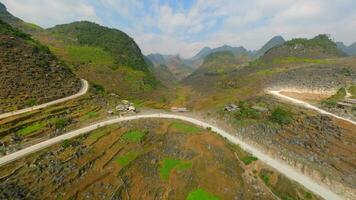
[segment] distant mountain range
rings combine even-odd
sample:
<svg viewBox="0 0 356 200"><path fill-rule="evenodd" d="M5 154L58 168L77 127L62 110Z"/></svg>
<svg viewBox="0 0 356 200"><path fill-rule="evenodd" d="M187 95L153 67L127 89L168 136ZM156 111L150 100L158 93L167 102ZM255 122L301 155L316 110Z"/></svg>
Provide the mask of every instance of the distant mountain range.
<svg viewBox="0 0 356 200"><path fill-rule="evenodd" d="M347 46L342 42L337 42L336 44L338 48L347 54L351 56L355 56L356 54L356 42L350 45L351 46Z"/></svg>
<svg viewBox="0 0 356 200"><path fill-rule="evenodd" d="M253 59L257 59L270 49L276 46L283 44L285 41L282 36L276 36L271 39L264 45L263 45L261 49L252 51L247 49L242 46L238 47L228 46L230 45L224 45L220 47L215 48L205 47L198 52L195 56L186 59L182 58L178 55L165 55L157 53L147 55L146 58L150 60L153 64L155 66L163 65L167 65L168 69L174 69L175 73L173 74L179 74L179 77L176 76L177 79L180 80L184 78L197 69L202 65L206 57L213 53L222 52L230 52L235 58L244 57L244 60L248 59L252 60ZM185 68L176 68L182 66ZM182 69L185 72L181 72Z"/></svg>

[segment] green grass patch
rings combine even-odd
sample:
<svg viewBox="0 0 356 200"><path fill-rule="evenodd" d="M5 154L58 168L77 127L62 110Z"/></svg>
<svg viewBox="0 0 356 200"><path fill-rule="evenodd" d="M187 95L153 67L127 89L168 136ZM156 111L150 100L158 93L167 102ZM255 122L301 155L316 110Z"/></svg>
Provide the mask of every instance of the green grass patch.
<svg viewBox="0 0 356 200"><path fill-rule="evenodd" d="M135 130L133 131L129 131L123 134L121 138L125 141L128 142L140 142L142 140L145 135L145 133L140 131Z"/></svg>
<svg viewBox="0 0 356 200"><path fill-rule="evenodd" d="M98 113L94 111L91 111L85 114L85 119L91 119L99 116L99 113Z"/></svg>
<svg viewBox="0 0 356 200"><path fill-rule="evenodd" d="M249 156L241 158L241 161L246 165L248 165L252 163L253 162L258 160L258 158L253 156Z"/></svg>
<svg viewBox="0 0 356 200"><path fill-rule="evenodd" d="M270 115L270 120L275 123L277 123L281 125L290 124L292 121L293 123L293 116L291 112L281 107L276 107L272 112L271 117Z"/></svg>
<svg viewBox="0 0 356 200"><path fill-rule="evenodd" d="M192 167L192 163L190 162L184 162L178 159L166 158L163 161L162 165L160 169L160 175L163 180L168 180L171 172L174 169L178 169L176 170L182 171L186 170Z"/></svg>
<svg viewBox="0 0 356 200"><path fill-rule="evenodd" d="M96 65L104 65L109 67L114 68L115 64L115 60L113 56L108 52L103 50L102 48L85 46L77 46L73 45L67 47L67 51L70 59L75 62L84 63L88 63Z"/></svg>
<svg viewBox="0 0 356 200"><path fill-rule="evenodd" d="M185 199L188 200L219 200L219 198L218 198L206 191L200 188L199 188L194 191L190 192L187 198Z"/></svg>
<svg viewBox="0 0 356 200"><path fill-rule="evenodd" d="M174 122L171 124L171 128L175 129L182 132L189 134L194 134L198 133L202 131L202 129L193 125L188 124L180 122Z"/></svg>
<svg viewBox="0 0 356 200"><path fill-rule="evenodd" d="M125 167L126 166L136 159L140 154L141 153L135 152L129 152L122 156L117 157L115 160L115 162L121 166L121 167Z"/></svg>
<svg viewBox="0 0 356 200"><path fill-rule="evenodd" d="M37 123L32 124L17 131L16 133L21 136L25 136L30 134L36 131L43 129L45 126L46 128L47 123L45 122L35 122Z"/></svg>

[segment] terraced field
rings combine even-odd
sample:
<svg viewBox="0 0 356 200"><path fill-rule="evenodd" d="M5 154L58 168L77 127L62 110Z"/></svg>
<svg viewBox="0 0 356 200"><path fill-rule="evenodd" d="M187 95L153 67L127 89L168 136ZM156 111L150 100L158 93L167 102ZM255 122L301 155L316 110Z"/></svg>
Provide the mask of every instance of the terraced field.
<svg viewBox="0 0 356 200"><path fill-rule="evenodd" d="M207 130L200 129L192 125L178 121L160 120L140 120L113 125L102 128L72 140L66 140L59 144L4 166L0 167L0 199L6 199L10 197L32 199L47 199L51 198L68 199L162 199L187 199L191 200L204 198L213 199L274 199L278 197L284 199L319 199L296 184L254 159L242 162L251 156L239 148Z"/></svg>

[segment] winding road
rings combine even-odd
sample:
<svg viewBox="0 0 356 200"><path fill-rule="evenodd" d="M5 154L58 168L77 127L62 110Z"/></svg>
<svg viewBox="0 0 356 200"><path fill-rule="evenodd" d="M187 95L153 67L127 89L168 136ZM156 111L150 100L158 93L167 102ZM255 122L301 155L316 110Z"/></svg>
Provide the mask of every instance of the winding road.
<svg viewBox="0 0 356 200"><path fill-rule="evenodd" d="M0 114L0 119L1 119L28 112L44 108L49 106L67 101L73 99L77 98L83 95L88 92L89 85L87 81L83 79L81 79L82 86L80 90L75 94L70 96L55 100L50 102L35 106L26 108L19 110L14 111L6 113Z"/></svg>
<svg viewBox="0 0 356 200"><path fill-rule="evenodd" d="M122 117L118 117L101 122L63 134L26 148L0 158L0 166L1 166L33 153L41 150L67 139L70 139L89 132L99 128L117 123L134 120L151 118L174 119L186 121L204 128L211 128L211 130L227 139L232 143L240 145L243 149L257 157L258 159L274 168L289 178L299 183L314 193L328 200L340 200L344 198L337 194L327 187L320 184L314 180L298 171L287 164L283 161L278 160L265 153L253 146L228 133L222 129L215 126L194 118L182 115L162 113L155 113L153 114L144 114ZM79 97L87 92L88 88L88 82L82 79L83 87L77 94L54 101L40 105L4 114L0 114L0 119L19 114L43 108L55 104ZM289 101L293 103L316 111L322 114L328 115L351 123L356 125L356 122L336 115L318 108L303 101L292 98L282 94L281 91L268 91L268 93Z"/></svg>
<svg viewBox="0 0 356 200"><path fill-rule="evenodd" d="M266 92L282 99L288 100L288 101L300 106L310 109L314 110L321 114L326 115L342 120L346 121L355 125L356 125L356 122L350 119L336 115L327 111L321 109L308 103L291 97L281 94L282 90L271 90Z"/></svg>
<svg viewBox="0 0 356 200"><path fill-rule="evenodd" d="M307 188L311 191L320 196L326 199L335 200L339 200L344 199L326 187L319 184L310 178L304 175L282 161L277 160L266 154L254 147L246 143L234 136L217 127L204 122L197 119L181 115L174 114L158 113L154 114L145 114L123 117L119 117L98 123L76 130L67 133L26 148L0 158L0 166L1 166L25 156L43 149L52 145L60 142L66 139L69 139L94 130L101 127L121 122L134 120L141 119L152 118L175 119L186 121L192 123L201 127L206 128L210 127L211 130L224 137L233 143L240 145L243 149L249 152L258 158L258 159L274 168L289 178L296 181Z"/></svg>

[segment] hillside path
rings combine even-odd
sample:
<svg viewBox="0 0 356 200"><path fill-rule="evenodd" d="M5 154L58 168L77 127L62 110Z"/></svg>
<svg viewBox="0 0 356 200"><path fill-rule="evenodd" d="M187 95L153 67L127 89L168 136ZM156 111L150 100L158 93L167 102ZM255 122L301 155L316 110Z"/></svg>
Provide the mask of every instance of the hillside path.
<svg viewBox="0 0 356 200"><path fill-rule="evenodd" d="M81 79L82 85L81 89L75 94L70 96L59 99L49 102L31 107L26 108L19 110L14 111L6 113L0 114L0 119L1 119L28 112L44 108L49 106L67 101L73 99L77 98L87 93L89 86L88 81Z"/></svg>
<svg viewBox="0 0 356 200"><path fill-rule="evenodd" d="M310 109L314 110L321 114L327 115L338 119L346 121L355 125L356 125L356 122L350 119L343 117L337 115L324 110L310 104L304 101L293 98L282 94L280 93L284 90L271 90L266 92L268 92L268 93L285 100L287 100L297 105Z"/></svg>

